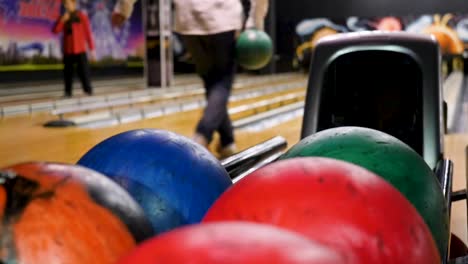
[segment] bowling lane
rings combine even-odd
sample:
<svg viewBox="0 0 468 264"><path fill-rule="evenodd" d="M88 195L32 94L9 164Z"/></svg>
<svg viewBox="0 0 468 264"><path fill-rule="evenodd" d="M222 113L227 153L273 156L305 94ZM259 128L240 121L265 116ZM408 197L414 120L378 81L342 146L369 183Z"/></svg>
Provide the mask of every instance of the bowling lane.
<svg viewBox="0 0 468 264"><path fill-rule="evenodd" d="M63 95L63 84L53 84L47 83L43 84L32 83L34 84L26 84L22 87L18 87L18 83L11 87L0 87L0 106L6 106L23 104L28 103L37 103L60 99ZM98 81L93 82L94 86L94 95L105 95L120 92L130 92L144 89L144 80L141 78L125 78L125 79ZM74 98L86 97L85 96L81 88L81 84L75 81L74 86Z"/></svg>
<svg viewBox="0 0 468 264"><path fill-rule="evenodd" d="M33 103L47 102L60 99L63 94L63 84L48 83L42 84L33 83L35 84L26 84L18 87L14 86L10 87L9 86L0 84L0 106L8 106ZM145 88L144 80L140 78L126 78L128 79L106 80L97 80L93 82L95 87L94 90L95 95L103 96L123 92L130 92L144 90ZM201 85L200 79L194 75L189 75L187 76L175 76L173 83L173 87L177 87L191 85ZM235 86L244 86L252 80L259 79L264 80L262 81L267 83L269 78L264 76L260 77L251 76L246 74L240 74L235 81ZM80 83L74 83L74 98L86 97L83 93ZM301 75L293 74L282 74L284 79L301 77Z"/></svg>
<svg viewBox="0 0 468 264"><path fill-rule="evenodd" d="M201 111L193 111L189 113L174 115L175 118L158 118L145 120L111 127L96 129L67 128L61 129L47 129L37 125L31 124L22 126L17 133L11 133L11 135L0 139L0 166L6 166L18 162L22 162L30 160L38 160L74 163L88 150L101 141L111 136L131 129L150 128L168 129L186 136L191 136L194 128L198 119L201 115ZM296 119L265 131L255 133L251 132L236 132L237 142L239 149L243 149L277 135L285 137L290 143L297 142L301 125L301 119ZM1 131L1 135L8 134ZM211 145L214 149L215 144Z"/></svg>
<svg viewBox="0 0 468 264"><path fill-rule="evenodd" d="M43 102L39 104L34 104L24 103L12 106L3 109L0 104L3 117L9 117L23 115L35 115L42 112L51 111L51 107L57 107L54 111L64 112L66 117L77 116L82 116L88 113L102 113L106 112L107 116L112 113L110 107L114 110L119 110L134 112L136 107L142 108L147 106L152 109L161 105L159 103L181 104L189 100L194 101L204 100L203 91L197 84L184 87L184 90L188 91L183 93L181 89L171 88L167 89L167 95L153 92L165 92L160 89L148 89L143 93L140 92L136 93L116 93L83 98L82 99L63 100ZM256 94L268 92L272 92L271 87L275 89L291 89L291 84L304 83L304 76L299 75L281 74L280 75L245 78L241 79L235 83L233 94L239 94L240 97L247 93ZM252 93L252 89L257 89Z"/></svg>
<svg viewBox="0 0 468 264"><path fill-rule="evenodd" d="M124 110L139 108L147 106L156 106L160 104L171 103L179 103L192 101L196 99L202 100L204 97L204 91L200 88L198 89L194 89L188 92L176 92L170 96L165 96L146 102L134 103L131 105L128 104L120 106L116 106L111 109L114 111ZM252 84L244 83L241 82L236 84L236 88L232 92L233 95L240 94L244 94L249 92L256 91L264 90L275 85L281 85L303 80L304 79L298 78L299 79L285 80L275 81L271 81L265 80L264 82ZM65 115L70 117L77 116L82 116L84 112L78 112ZM100 109L95 111L91 110L90 113L99 112L105 112L109 110ZM288 90L284 92L288 93ZM279 94L281 93L275 92Z"/></svg>
<svg viewBox="0 0 468 264"><path fill-rule="evenodd" d="M47 112L40 113L35 113L31 115L16 116L10 117L0 118L0 135L4 135L4 137L10 137L11 140L16 140L18 133L25 132L32 126L41 126L48 121L57 119L57 117ZM246 99L235 101L229 103L229 108L240 107L246 105L252 104L259 101L268 100L273 98L290 94L305 93L305 88L298 85L297 87L282 91L278 91ZM79 113L81 114L68 115L68 117L77 116L83 117L91 115L108 112L107 111L93 111L89 114ZM263 87L259 86L255 87L244 88L245 91L256 90L263 88L267 88L268 86ZM178 113L167 115L170 118L178 119ZM4 141L9 143L9 140L0 138L0 142ZM169 98L160 103L165 103L171 101ZM191 110L187 112L183 114L190 114ZM163 120L165 116L159 118ZM47 130L54 130L50 128ZM13 134L12 131L16 131Z"/></svg>
<svg viewBox="0 0 468 264"><path fill-rule="evenodd" d="M48 101L58 99L63 96L63 85L62 81L50 82L41 83L43 82L31 82L12 84L0 84L0 106L12 105L16 105L24 103L35 103ZM104 95L119 92L130 92L145 89L145 81L142 77L131 78L121 78L109 80L93 80L94 91L96 95ZM188 74L186 75L177 75L173 80L173 85L178 86L196 84L201 84L200 78L193 74ZM74 87L74 98L84 97L79 80L75 80L73 87ZM239 78L244 79L248 78L248 76L243 75Z"/></svg>
<svg viewBox="0 0 468 264"><path fill-rule="evenodd" d="M187 136L191 136L196 123L201 116L202 109L174 114L162 117L134 122L115 126L96 129L77 128L73 127L69 128L59 128L55 129L41 127L45 122L55 118L47 113L41 113L28 116L9 117L0 120L0 162L0 166L5 166L13 163L31 160L42 160L74 163L88 150L93 146L106 138L118 133L132 129L145 128L157 128L170 130ZM254 134L244 134L247 136L240 136L238 142L240 150L263 140L278 134L283 136L283 132L274 133L273 131L263 135L262 133ZM240 106L286 94L288 92L280 92L273 94L255 98L241 100L230 104L230 107ZM288 91L293 92L304 91L305 88L299 88ZM300 126L298 126L296 132L298 135L300 130ZM294 134L293 129L286 133Z"/></svg>

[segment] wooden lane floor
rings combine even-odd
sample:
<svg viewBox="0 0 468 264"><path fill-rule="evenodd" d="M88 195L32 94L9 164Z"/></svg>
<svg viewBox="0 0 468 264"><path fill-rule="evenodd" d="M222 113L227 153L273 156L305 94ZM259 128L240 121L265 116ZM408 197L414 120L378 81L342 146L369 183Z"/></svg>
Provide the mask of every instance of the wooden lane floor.
<svg viewBox="0 0 468 264"><path fill-rule="evenodd" d="M303 101L305 96L305 88L298 85L285 90L273 91L263 94L258 94L244 99L238 98L228 103L229 108L229 112L233 120L237 120L262 112L295 102ZM124 119L119 123L129 122L125 120L125 113L129 114L130 118L130 122L132 122L146 118L154 118L157 116L147 117L141 116L141 111L147 111L140 107L124 109L123 112L117 111L114 112L113 118L109 117L108 111L99 112L95 112L88 115L78 115L69 119L76 121L79 127L97 128L110 123L116 123L108 120L115 120L118 118ZM184 104L182 100L176 103L170 102L167 104L154 104L148 105L154 110L148 110L150 111L162 113L162 109L167 108L165 111L169 111L163 116L169 116L178 113L184 114L195 108L190 108L182 111L179 107ZM189 101L185 101L186 106L190 105ZM200 109L203 107L199 105L195 109ZM101 121L95 119L94 117L99 117ZM138 118L131 118L132 114Z"/></svg>
<svg viewBox="0 0 468 264"><path fill-rule="evenodd" d="M70 128L45 128L41 125L55 117L48 113L38 113L28 116L7 117L0 120L0 166L4 166L19 162L31 160L41 160L74 163L88 150L93 146L106 138L123 131L145 127L150 128L157 128L170 130L187 136L191 136L198 120L201 117L202 109L173 114L161 117L134 122L110 127L95 129L78 128L74 127ZM230 103L230 107L234 107L253 103L258 101L293 92L304 91L305 87L279 92L255 98L246 99ZM255 144L244 143L239 140L239 148L242 149Z"/></svg>
<svg viewBox="0 0 468 264"><path fill-rule="evenodd" d="M63 94L63 84L61 80L55 80L50 82L35 82L11 84L0 84L0 105L16 105L22 103L32 103L41 102L59 99ZM134 77L120 78L108 80L96 80L92 81L94 88L95 95L104 95L119 92L145 90L145 80L142 75L141 77ZM196 84L201 84L200 79L194 74L182 74L174 76L172 83L173 86ZM86 97L83 92L79 80L75 80L73 87L74 98ZM240 79L249 78L245 75L241 75Z"/></svg>
<svg viewBox="0 0 468 264"><path fill-rule="evenodd" d="M9 117L0 118L0 147L3 143L7 141L3 140L11 136L15 138L18 133L22 133L22 129L28 128L32 128L37 126L41 126L47 121L55 119L56 117L48 112L44 112L40 113L34 113L30 115L15 116ZM272 93L258 96L253 98L243 99L238 101L230 102L228 107L235 107L243 105L255 103L255 102L293 93L304 92L306 88L298 86L298 88L294 88L287 90L283 91L279 91ZM58 128L54 130L64 131L66 130L62 128ZM51 128L48 128L44 131L55 131ZM173 115L169 115L168 118L174 118ZM177 114L174 120L178 120ZM162 116L161 119L165 119ZM159 121L159 119L155 121ZM254 89L255 87L251 88Z"/></svg>
<svg viewBox="0 0 468 264"><path fill-rule="evenodd" d="M204 92L201 88L188 91L183 92L181 91L169 94L167 96L155 97L151 100L144 102L135 102L135 103L112 107L112 111L122 111L149 106L155 106L167 103L177 103L186 102L192 100L204 100ZM279 86L284 85L293 84L297 83L297 87L300 87L300 89L304 90L303 85L305 85L298 82L304 82L304 78L293 78L295 79L284 80L270 81L266 80L258 83L250 84L238 84L236 88L232 91L232 95L244 94L248 92L252 92L256 91L265 90L273 86ZM79 112L66 114L65 117L72 117L81 116L86 112L81 111ZM89 113L98 112L108 112L110 109L104 109L100 108L102 109L88 111ZM295 89L294 88L285 90L285 92L291 91Z"/></svg>
<svg viewBox="0 0 468 264"><path fill-rule="evenodd" d="M45 90L48 86L44 84L45 88L38 87L37 89L30 88L28 89L29 93L15 93L12 91L10 95L0 95L0 106L9 106L30 103L38 103L61 99L63 95L63 88L56 88L49 91ZM120 80L95 82L94 89L93 88L94 95L105 95L115 93L137 91L145 89L143 78L130 78ZM87 97L81 89L81 84L74 85L73 94L75 99L80 98Z"/></svg>
<svg viewBox="0 0 468 264"><path fill-rule="evenodd" d="M0 107L5 106L9 106L32 103L39 103L60 100L63 94L63 90L62 85L53 84L49 85L43 85L29 85L32 86L40 86L33 88L25 88L17 87L0 89ZM94 94L98 96L104 96L116 93L141 91L145 90L145 86L144 79L140 78L125 78L127 79L103 80L95 82ZM176 76L171 86L176 87L191 85L202 85L200 79L194 75L188 75L186 76ZM241 85L253 79L259 78L268 81L268 79L274 80L275 75L253 76L245 74L241 74L236 77L235 85ZM80 84L74 86L74 99L82 98L86 98L87 96L83 94ZM305 78L304 74L286 73L284 74L279 74L284 78ZM17 89L26 91L14 93ZM4 90L12 90L9 92Z"/></svg>
<svg viewBox="0 0 468 264"><path fill-rule="evenodd" d="M160 89L143 89L139 91L112 93L111 94L60 100L51 100L39 103L27 102L10 106L0 106L0 117L8 117L50 111L55 115L66 116L80 115L87 113L98 111L107 111L107 116L116 110L124 110L118 114L129 115L125 110L130 110L130 115L135 112L135 107L145 107L144 112L151 111L156 107L160 107L160 103L166 101L171 101L170 104L178 104L182 100L188 100L197 101L199 105L204 98L204 91L199 84L193 84L189 85ZM243 97L247 90L257 86L263 93L280 89L288 89L293 85L299 83L305 83L305 76L294 74L280 74L248 78L245 78L235 83L233 93L236 98ZM292 81L297 79L297 83Z"/></svg>

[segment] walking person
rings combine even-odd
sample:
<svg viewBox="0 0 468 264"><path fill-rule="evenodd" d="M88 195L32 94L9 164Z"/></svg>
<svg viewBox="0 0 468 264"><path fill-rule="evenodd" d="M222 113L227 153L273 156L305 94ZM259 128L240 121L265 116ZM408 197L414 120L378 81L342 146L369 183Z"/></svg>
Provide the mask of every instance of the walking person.
<svg viewBox="0 0 468 264"><path fill-rule="evenodd" d="M268 8L268 0L174 0L175 12L175 31L181 36L195 64L197 74L203 81L207 103L202 116L195 129L193 140L204 146L208 147L212 141L214 133L219 132L220 142L216 149L221 157L226 157L236 153L236 146L232 123L228 113L228 103L234 81L236 64L235 55L236 38L243 29L254 28L264 31L264 21ZM119 0L113 20L117 24L129 17L131 13L131 3L135 0ZM119 15L119 10L130 11L130 14L123 12Z"/></svg>

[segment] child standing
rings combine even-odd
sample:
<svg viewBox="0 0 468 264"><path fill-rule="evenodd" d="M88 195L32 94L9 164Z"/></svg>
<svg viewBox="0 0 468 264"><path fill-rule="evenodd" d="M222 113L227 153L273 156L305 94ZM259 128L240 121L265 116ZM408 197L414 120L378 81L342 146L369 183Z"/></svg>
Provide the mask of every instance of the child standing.
<svg viewBox="0 0 468 264"><path fill-rule="evenodd" d="M76 4L76 0L63 0L63 4L66 11L57 21L54 26L53 31L55 34L63 33L63 56L64 70L65 92L65 97L72 97L72 90L74 67L76 64L78 75L81 81L82 87L84 91L87 95L92 95L93 92L89 76L89 69L87 55L87 47L91 52L91 59L95 61L94 42L88 17L85 13L77 9Z"/></svg>

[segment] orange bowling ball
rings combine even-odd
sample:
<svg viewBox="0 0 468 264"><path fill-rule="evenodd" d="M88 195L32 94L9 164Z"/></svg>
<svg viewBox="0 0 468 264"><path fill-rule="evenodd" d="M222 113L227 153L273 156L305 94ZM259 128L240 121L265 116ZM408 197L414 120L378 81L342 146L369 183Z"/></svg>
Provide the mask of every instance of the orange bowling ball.
<svg viewBox="0 0 468 264"><path fill-rule="evenodd" d="M448 14L441 18L438 14L434 16L434 24L424 29L423 33L431 35L436 39L440 46L442 54L451 54L453 55L458 54L462 54L464 51L464 43L459 37L455 30L448 26L448 22L452 17L452 15Z"/></svg>
<svg viewBox="0 0 468 264"><path fill-rule="evenodd" d="M431 26L425 30L426 33L432 35L436 39L440 46L442 54L459 54L463 53L464 49L463 43L456 34L453 30L444 27L438 26Z"/></svg>
<svg viewBox="0 0 468 264"><path fill-rule="evenodd" d="M135 247L136 243L144 240L152 235L152 228L143 211L129 195L115 183L98 173L80 166L48 163L33 163L20 164L0 170L0 215L2 219L0 254L0 263L20 263L24 264L41 263L58 263L77 264L88 263L111 264L129 252Z"/></svg>

